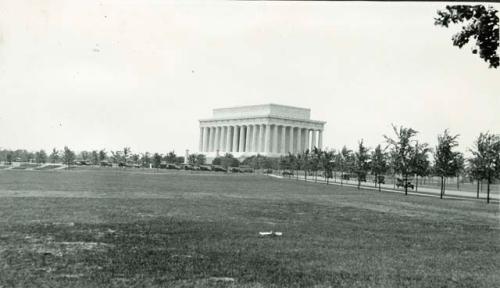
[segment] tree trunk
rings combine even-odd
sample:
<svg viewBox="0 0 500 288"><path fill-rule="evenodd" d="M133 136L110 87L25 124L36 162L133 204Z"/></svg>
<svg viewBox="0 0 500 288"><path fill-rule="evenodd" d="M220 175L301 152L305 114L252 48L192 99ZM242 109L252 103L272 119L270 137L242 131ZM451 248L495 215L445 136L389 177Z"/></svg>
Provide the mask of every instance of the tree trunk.
<svg viewBox="0 0 500 288"><path fill-rule="evenodd" d="M488 177L487 182L487 203L490 203L490 189L491 177Z"/></svg>
<svg viewBox="0 0 500 288"><path fill-rule="evenodd" d="M376 173L375 176L375 182L374 180L375 184L375 187L377 187L378 179L378 177Z"/></svg>
<svg viewBox="0 0 500 288"><path fill-rule="evenodd" d="M315 183L317 183L317 169L315 172Z"/></svg>
<svg viewBox="0 0 500 288"><path fill-rule="evenodd" d="M477 199L479 199L479 179L477 179Z"/></svg>
<svg viewBox="0 0 500 288"><path fill-rule="evenodd" d="M403 183L405 194L405 196L409 195L407 194L408 190L407 179L407 174L404 174L403 181L404 181Z"/></svg>
<svg viewBox="0 0 500 288"><path fill-rule="evenodd" d="M304 170L305 180L306 183L307 181L307 170Z"/></svg>
<svg viewBox="0 0 500 288"><path fill-rule="evenodd" d="M329 172L326 176L325 174L326 181L327 186L329 183L329 179L330 173ZM326 170L325 173L326 174Z"/></svg>
<svg viewBox="0 0 500 288"><path fill-rule="evenodd" d="M359 175L358 176L358 183L357 188L359 191L360 187L360 183L361 183Z"/></svg>
<svg viewBox="0 0 500 288"><path fill-rule="evenodd" d="M440 178L440 199L442 199L442 178Z"/></svg>
<svg viewBox="0 0 500 288"><path fill-rule="evenodd" d="M342 170L341 177L341 183L340 181L342 187L343 185L343 172Z"/></svg>
<svg viewBox="0 0 500 288"><path fill-rule="evenodd" d="M418 175L416 175L416 182L415 191L418 192Z"/></svg>
<svg viewBox="0 0 500 288"><path fill-rule="evenodd" d="M459 175L457 175L457 190L459 190Z"/></svg>

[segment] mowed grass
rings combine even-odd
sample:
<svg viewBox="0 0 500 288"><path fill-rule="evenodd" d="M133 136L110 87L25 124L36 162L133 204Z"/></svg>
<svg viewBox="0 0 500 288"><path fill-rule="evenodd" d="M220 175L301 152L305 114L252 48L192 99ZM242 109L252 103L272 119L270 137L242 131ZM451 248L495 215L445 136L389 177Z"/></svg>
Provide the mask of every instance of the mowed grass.
<svg viewBox="0 0 500 288"><path fill-rule="evenodd" d="M188 172L158 173L112 169L62 171L20 171L6 170L0 172L0 286L7 287L323 287L499 287L500 240L499 207L479 201L441 200L435 198L404 195L270 178L262 175L192 174ZM258 231L283 231L282 237L261 237Z"/></svg>

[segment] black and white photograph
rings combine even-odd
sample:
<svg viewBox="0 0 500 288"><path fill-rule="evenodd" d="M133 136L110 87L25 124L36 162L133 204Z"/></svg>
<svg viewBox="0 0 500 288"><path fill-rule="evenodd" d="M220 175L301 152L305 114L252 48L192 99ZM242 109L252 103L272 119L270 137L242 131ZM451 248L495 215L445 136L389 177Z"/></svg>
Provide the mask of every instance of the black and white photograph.
<svg viewBox="0 0 500 288"><path fill-rule="evenodd" d="M499 2L416 1L324 1L0 0L0 288L37 287L173 287L281 288L302 287L500 287L500 113Z"/></svg>

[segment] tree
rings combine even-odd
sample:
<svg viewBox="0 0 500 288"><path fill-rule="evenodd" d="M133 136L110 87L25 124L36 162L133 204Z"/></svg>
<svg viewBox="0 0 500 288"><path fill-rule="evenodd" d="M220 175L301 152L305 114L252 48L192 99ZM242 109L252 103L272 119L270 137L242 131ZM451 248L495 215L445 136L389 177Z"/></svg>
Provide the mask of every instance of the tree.
<svg viewBox="0 0 500 288"><path fill-rule="evenodd" d="M264 161L263 162L263 168L266 169L266 173L268 173L270 169L271 170L276 170L278 167L278 160L277 158L265 157Z"/></svg>
<svg viewBox="0 0 500 288"><path fill-rule="evenodd" d="M298 154L302 157L298 158L298 159L300 167L304 170L305 179L303 180L307 181L307 174L310 168L311 163L310 162L310 157L311 157L309 148L308 150L307 148L302 154Z"/></svg>
<svg viewBox="0 0 500 288"><path fill-rule="evenodd" d="M9 165L12 164L13 159L13 155L12 151L8 151L6 155L6 161Z"/></svg>
<svg viewBox="0 0 500 288"><path fill-rule="evenodd" d="M124 152L120 151L111 151L111 155L112 154L111 158L115 164L116 163L124 162L124 158L122 153Z"/></svg>
<svg viewBox="0 0 500 288"><path fill-rule="evenodd" d="M198 165L202 165L206 164L206 156L203 154L197 154L196 157L196 164Z"/></svg>
<svg viewBox="0 0 500 288"><path fill-rule="evenodd" d="M204 165L206 161L206 159L205 155L201 154L197 154L193 153L188 156L188 163L191 165Z"/></svg>
<svg viewBox="0 0 500 288"><path fill-rule="evenodd" d="M49 157L50 161L50 162L55 163L58 161L59 161L60 156L59 155L59 151L55 148L53 148L52 152Z"/></svg>
<svg viewBox="0 0 500 288"><path fill-rule="evenodd" d="M414 149L411 162L411 168L412 172L416 174L416 191L418 191L418 176L423 177L428 175L430 171L430 163L428 159L428 154L431 150L426 142L421 144L417 142Z"/></svg>
<svg viewBox="0 0 500 288"><path fill-rule="evenodd" d="M469 176L472 179L477 181L477 199L479 199L480 186L480 182L483 180L482 177L482 166L481 161L483 160L479 157L472 157L467 159L468 166L467 169Z"/></svg>
<svg viewBox="0 0 500 288"><path fill-rule="evenodd" d="M408 175L411 171L411 158L414 148L413 144L411 143L415 141L412 139L418 132L410 128L406 128L400 125L399 130L396 126L392 125L394 133L395 133L397 138L393 139L385 135L384 136L388 145L391 149L393 158L394 169L396 173L401 173L404 183L405 195L407 195L408 188L406 184L408 179Z"/></svg>
<svg viewBox="0 0 500 288"><path fill-rule="evenodd" d="M473 156L470 161L475 165L474 169L478 176L478 179L483 179L487 181L487 203L490 203L490 185L494 179L498 179L500 176L500 136L488 133L481 133L475 142L473 149L470 150Z"/></svg>
<svg viewBox="0 0 500 288"><path fill-rule="evenodd" d="M130 160L136 165L138 164L140 159L140 155L136 153L134 155L133 153L130 157Z"/></svg>
<svg viewBox="0 0 500 288"><path fill-rule="evenodd" d="M350 171L352 166L352 150L348 149L345 145L343 147L338 155L337 159L341 170L341 185L343 185L344 174L345 170Z"/></svg>
<svg viewBox="0 0 500 288"><path fill-rule="evenodd" d="M25 149L23 152L24 157L24 161L27 162L31 162L31 160L35 158L35 157L34 153L26 151Z"/></svg>
<svg viewBox="0 0 500 288"><path fill-rule="evenodd" d="M445 193L446 181L446 177L455 176L459 168L457 166L457 158L461 154L452 150L459 145L457 139L460 135L449 135L447 128L443 134L438 136L438 144L435 150L434 159L434 173L441 178L441 187L440 198L442 199Z"/></svg>
<svg viewBox="0 0 500 288"><path fill-rule="evenodd" d="M364 146L362 138L358 143L358 149L355 154L354 170L357 176L358 184L358 189L360 189L360 184L362 180L366 180L366 175L368 170L369 172L370 164L370 158L368 152L368 148Z"/></svg>
<svg viewBox="0 0 500 288"><path fill-rule="evenodd" d="M91 153L91 161L93 165L98 165L99 163L99 154L97 150L93 150Z"/></svg>
<svg viewBox="0 0 500 288"><path fill-rule="evenodd" d="M194 154L190 154L188 157L188 164L192 165L196 165L197 155L193 153Z"/></svg>
<svg viewBox="0 0 500 288"><path fill-rule="evenodd" d="M40 164L41 163L46 163L48 158L46 153L43 149L35 153L35 159L36 163Z"/></svg>
<svg viewBox="0 0 500 288"><path fill-rule="evenodd" d="M66 164L68 169L69 169L71 164L74 162L75 158L75 153L66 146L65 145L63 152L63 163Z"/></svg>
<svg viewBox="0 0 500 288"><path fill-rule="evenodd" d="M159 169L161 164L162 158L162 156L160 154L156 153L154 153L153 158L153 167L158 169L158 167Z"/></svg>
<svg viewBox="0 0 500 288"><path fill-rule="evenodd" d="M457 190L461 189L459 188L460 174L465 171L465 160L463 156L464 155L460 153L455 159L455 163L453 164L455 165L457 169L456 171L457 185Z"/></svg>
<svg viewBox="0 0 500 288"><path fill-rule="evenodd" d="M220 165L224 167L226 170L230 167L237 167L239 166L239 162L238 159L234 158L233 154L227 153L222 157L220 157Z"/></svg>
<svg viewBox="0 0 500 288"><path fill-rule="evenodd" d="M127 162L129 157L131 153L131 148L129 147L124 147L123 150L123 162L125 163Z"/></svg>
<svg viewBox="0 0 500 288"><path fill-rule="evenodd" d="M80 158L85 161L89 159L90 157L90 153L86 151L81 151L80 154Z"/></svg>
<svg viewBox="0 0 500 288"><path fill-rule="evenodd" d="M314 172L315 176L315 182L317 182L317 173L320 167L321 158L323 154L323 151L319 148L315 146L312 150L311 161L310 160L311 167Z"/></svg>
<svg viewBox="0 0 500 288"><path fill-rule="evenodd" d="M320 158L320 165L324 172L325 179L328 186L329 182L329 178L332 178L332 171L334 167L335 150L328 151L324 150Z"/></svg>
<svg viewBox="0 0 500 288"><path fill-rule="evenodd" d="M150 168L150 164L152 164L152 162L151 157L149 152L144 152L146 153L141 154L141 160L140 158L141 166L144 167Z"/></svg>
<svg viewBox="0 0 500 288"><path fill-rule="evenodd" d="M103 149L101 149L98 154L100 155L98 157L99 161L105 161L107 158L107 154L105 150Z"/></svg>
<svg viewBox="0 0 500 288"><path fill-rule="evenodd" d="M382 149L381 146L382 145L378 145L372 154L371 159L371 171L375 176L375 184L376 186L378 182L379 190L380 192L381 190L381 184L378 177L386 173L388 169L386 155Z"/></svg>
<svg viewBox="0 0 500 288"><path fill-rule="evenodd" d="M177 156L174 151L170 151L165 157L165 161L168 163L176 163L177 157Z"/></svg>
<svg viewBox="0 0 500 288"><path fill-rule="evenodd" d="M472 50L473 55L479 53L479 57L490 63L489 68L497 68L500 63L497 53L497 49L499 45L499 19L496 13L499 12L492 7L487 8L483 5L448 5L444 11L440 10L437 12L438 16L435 20L435 25L446 27L451 23L455 24L460 23L464 23L463 29L452 37L453 45L461 48L468 43L471 37L475 40L475 46Z"/></svg>

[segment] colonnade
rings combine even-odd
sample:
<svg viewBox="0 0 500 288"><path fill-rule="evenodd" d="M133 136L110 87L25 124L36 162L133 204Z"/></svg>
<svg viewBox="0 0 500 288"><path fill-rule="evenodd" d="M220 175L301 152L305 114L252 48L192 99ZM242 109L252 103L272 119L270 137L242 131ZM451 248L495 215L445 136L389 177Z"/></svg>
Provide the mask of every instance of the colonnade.
<svg viewBox="0 0 500 288"><path fill-rule="evenodd" d="M314 147L322 148L322 130L316 129L293 126L277 124L251 124L247 125L230 125L210 126L200 127L200 135L199 152L214 152L247 153L277 154L298 153Z"/></svg>

